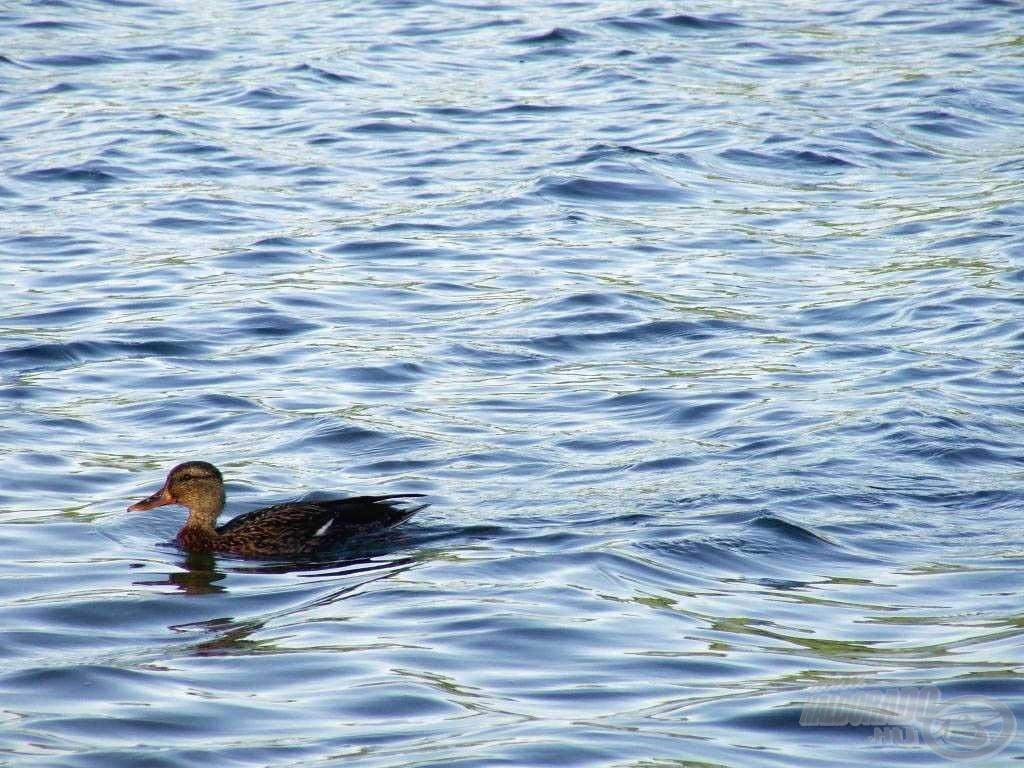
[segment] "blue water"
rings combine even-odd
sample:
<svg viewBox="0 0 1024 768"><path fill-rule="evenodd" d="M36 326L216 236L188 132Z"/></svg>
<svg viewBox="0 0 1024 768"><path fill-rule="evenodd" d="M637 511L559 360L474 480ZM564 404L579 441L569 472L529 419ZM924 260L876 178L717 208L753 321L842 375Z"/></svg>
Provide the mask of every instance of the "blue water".
<svg viewBox="0 0 1024 768"><path fill-rule="evenodd" d="M934 747L882 743L870 727L801 725L801 714L820 692L936 686L945 699L978 695L1007 707L1024 730L1024 7L1014 2L625 3L193 2L53 0L3 5L0 20L0 764L35 766L814 766L950 764ZM185 516L176 506L130 515L124 507L157 489L169 467L187 458L213 461L227 474L230 514L309 493L430 493L432 506L398 529L315 560L259 562L184 554L168 544ZM983 764L1024 759L1020 738Z"/></svg>

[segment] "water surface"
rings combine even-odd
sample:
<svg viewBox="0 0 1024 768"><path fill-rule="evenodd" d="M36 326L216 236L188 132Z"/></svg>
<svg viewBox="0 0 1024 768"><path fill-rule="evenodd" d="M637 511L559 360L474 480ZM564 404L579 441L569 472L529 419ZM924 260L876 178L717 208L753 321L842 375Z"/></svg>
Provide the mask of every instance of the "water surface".
<svg viewBox="0 0 1024 768"><path fill-rule="evenodd" d="M0 426L0 763L53 766L366 765L842 766L946 763L933 748L879 744L871 728L801 726L803 706L823 691L937 687L943 697L984 696L1008 706L1022 725L1024 330L1024 11L1015 3L971 1L912 8L884 2L588 3L54 2L0 10ZM176 507L129 515L124 506L157 488L169 466L193 457L215 462L227 474L230 514L309 493L430 493L433 506L394 532L310 562L259 562L186 555L168 544L184 517ZM985 764L1024 758L1018 741Z"/></svg>

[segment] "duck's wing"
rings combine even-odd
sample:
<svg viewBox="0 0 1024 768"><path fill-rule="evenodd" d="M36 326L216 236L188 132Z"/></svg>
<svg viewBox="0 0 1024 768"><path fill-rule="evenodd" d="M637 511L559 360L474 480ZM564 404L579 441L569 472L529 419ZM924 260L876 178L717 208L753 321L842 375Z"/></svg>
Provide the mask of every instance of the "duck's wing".
<svg viewBox="0 0 1024 768"><path fill-rule="evenodd" d="M402 522L428 505L407 506L399 504L404 499L422 498L424 494L393 494L382 496L364 496L333 500L285 503L249 512L234 518L217 529L219 535L277 543L285 549L325 546L342 539L394 526Z"/></svg>

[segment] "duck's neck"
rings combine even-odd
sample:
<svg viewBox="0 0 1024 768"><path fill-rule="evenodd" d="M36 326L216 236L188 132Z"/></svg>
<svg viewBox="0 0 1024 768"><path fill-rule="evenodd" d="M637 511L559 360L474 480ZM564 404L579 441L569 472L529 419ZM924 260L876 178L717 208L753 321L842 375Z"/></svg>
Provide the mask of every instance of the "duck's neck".
<svg viewBox="0 0 1024 768"><path fill-rule="evenodd" d="M198 504L189 507L189 515L184 526L177 535L177 540L183 548L194 551L212 551L219 534L215 531L215 523L223 507L222 503Z"/></svg>
<svg viewBox="0 0 1024 768"><path fill-rule="evenodd" d="M210 552L215 551L218 534L212 527L205 527L191 524L191 518L178 533L176 539L178 543L183 549L193 552Z"/></svg>

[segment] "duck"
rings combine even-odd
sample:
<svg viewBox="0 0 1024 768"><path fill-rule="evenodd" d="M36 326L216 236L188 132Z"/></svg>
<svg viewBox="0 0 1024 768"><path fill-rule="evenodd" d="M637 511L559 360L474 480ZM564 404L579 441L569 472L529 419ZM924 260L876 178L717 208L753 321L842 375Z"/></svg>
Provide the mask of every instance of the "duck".
<svg viewBox="0 0 1024 768"><path fill-rule="evenodd" d="M245 557L265 557L315 554L332 548L354 537L384 530L400 524L429 505L402 505L403 501L422 498L425 494L405 493L376 496L361 496L321 501L294 501L262 508L240 515L217 527L216 522L226 503L223 476L214 464L204 461L187 461L172 468L158 491L128 507L130 513L174 504L186 507L189 513L185 523L176 536L177 545L190 552L220 553Z"/></svg>

